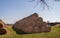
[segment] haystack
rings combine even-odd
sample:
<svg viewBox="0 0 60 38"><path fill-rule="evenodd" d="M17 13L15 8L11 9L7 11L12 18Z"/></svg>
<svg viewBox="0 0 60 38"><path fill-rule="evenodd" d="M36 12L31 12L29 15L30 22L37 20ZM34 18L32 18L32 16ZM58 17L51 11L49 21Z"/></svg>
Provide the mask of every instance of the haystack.
<svg viewBox="0 0 60 38"><path fill-rule="evenodd" d="M60 28L60 24L56 24L55 27Z"/></svg>
<svg viewBox="0 0 60 38"><path fill-rule="evenodd" d="M41 32L46 30L46 32L49 32L45 29L48 29L50 31L51 28L48 28L46 24L44 24L42 17L39 17L37 13L35 13L31 15L20 20L15 23L12 28L13 28L14 31L17 31L15 32L19 34L24 33L41 33ZM45 28L42 28L43 27Z"/></svg>
<svg viewBox="0 0 60 38"><path fill-rule="evenodd" d="M42 28L42 32L50 32L51 30L51 26L49 25L45 22L43 22L42 26L41 30Z"/></svg>
<svg viewBox="0 0 60 38"><path fill-rule="evenodd" d="M0 35L8 34L9 32L9 31L6 24L0 19Z"/></svg>

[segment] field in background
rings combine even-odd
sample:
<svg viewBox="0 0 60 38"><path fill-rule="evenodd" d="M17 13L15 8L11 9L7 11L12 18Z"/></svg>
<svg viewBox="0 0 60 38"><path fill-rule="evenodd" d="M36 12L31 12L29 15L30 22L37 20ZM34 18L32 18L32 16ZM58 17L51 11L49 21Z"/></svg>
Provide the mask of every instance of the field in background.
<svg viewBox="0 0 60 38"><path fill-rule="evenodd" d="M12 26L8 26L8 28L10 31L11 32L7 35L0 35L0 38L60 38L60 28L56 28L55 26L50 27L52 28L51 32L45 33L40 33L28 34L17 34L13 31Z"/></svg>

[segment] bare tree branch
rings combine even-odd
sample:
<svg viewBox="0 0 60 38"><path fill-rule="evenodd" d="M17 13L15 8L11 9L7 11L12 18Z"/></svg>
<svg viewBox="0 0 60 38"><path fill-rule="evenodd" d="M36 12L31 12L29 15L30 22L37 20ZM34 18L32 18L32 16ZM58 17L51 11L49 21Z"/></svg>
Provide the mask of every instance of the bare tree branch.
<svg viewBox="0 0 60 38"><path fill-rule="evenodd" d="M31 2L36 1L34 0L30 0L32 1L28 1Z"/></svg>
<svg viewBox="0 0 60 38"><path fill-rule="evenodd" d="M55 0L56 2L60 1L60 0Z"/></svg>
<svg viewBox="0 0 60 38"><path fill-rule="evenodd" d="M40 2L41 2L48 7L50 6L44 1L46 0L40 0Z"/></svg>
<svg viewBox="0 0 60 38"><path fill-rule="evenodd" d="M30 2L36 1L37 2L34 8L40 3L44 4L45 5L49 8L49 6L46 2L45 0L33 0Z"/></svg>
<svg viewBox="0 0 60 38"><path fill-rule="evenodd" d="M34 7L34 8L41 2L38 1Z"/></svg>

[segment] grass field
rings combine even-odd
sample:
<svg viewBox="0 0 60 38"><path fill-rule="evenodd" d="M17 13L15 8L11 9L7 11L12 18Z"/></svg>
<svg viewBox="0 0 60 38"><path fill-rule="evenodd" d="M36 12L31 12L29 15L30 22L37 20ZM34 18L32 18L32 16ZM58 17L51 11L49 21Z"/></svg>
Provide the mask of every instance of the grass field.
<svg viewBox="0 0 60 38"><path fill-rule="evenodd" d="M7 35L0 35L0 38L60 38L60 28L56 28L55 26L50 27L52 28L51 32L45 33L40 33L28 34L16 34L11 27L12 26L8 26L8 28L10 31L11 32Z"/></svg>

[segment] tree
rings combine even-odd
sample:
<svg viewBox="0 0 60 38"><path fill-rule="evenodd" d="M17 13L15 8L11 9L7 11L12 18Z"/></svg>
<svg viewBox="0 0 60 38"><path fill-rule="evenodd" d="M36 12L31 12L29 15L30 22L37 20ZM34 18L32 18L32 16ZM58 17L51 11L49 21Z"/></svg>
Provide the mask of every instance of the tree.
<svg viewBox="0 0 60 38"><path fill-rule="evenodd" d="M56 2L60 1L60 0L55 0Z"/></svg>
<svg viewBox="0 0 60 38"><path fill-rule="evenodd" d="M33 0L30 2L37 1L36 6L40 3L42 3L42 4L47 6L49 9L49 5L45 2L48 0ZM60 0L53 0L57 2L60 1Z"/></svg>
<svg viewBox="0 0 60 38"><path fill-rule="evenodd" d="M49 6L46 2L45 0L37 0L37 1L36 6L40 3L41 3L47 6L48 8ZM36 1L36 0L32 0L31 2Z"/></svg>

